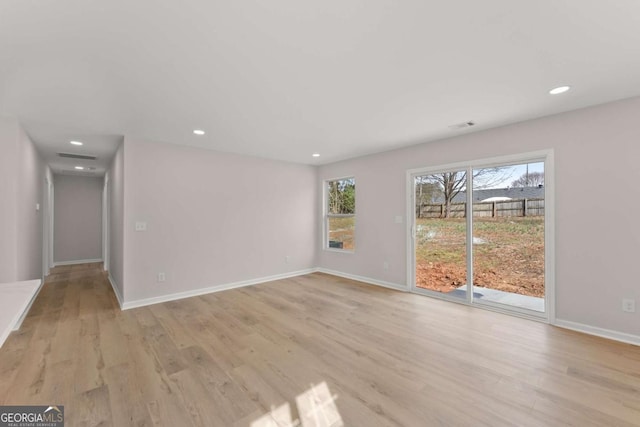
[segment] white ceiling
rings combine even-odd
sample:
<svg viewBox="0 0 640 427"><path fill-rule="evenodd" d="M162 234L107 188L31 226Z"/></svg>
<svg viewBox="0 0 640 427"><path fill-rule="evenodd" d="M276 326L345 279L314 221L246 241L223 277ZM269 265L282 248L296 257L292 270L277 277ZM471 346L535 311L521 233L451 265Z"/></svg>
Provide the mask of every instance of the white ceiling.
<svg viewBox="0 0 640 427"><path fill-rule="evenodd" d="M28 133L37 146L42 156L54 173L93 176L103 176L108 169L117 148L124 138L120 135L96 134L84 133L76 127L66 128L59 125L50 125L29 121ZM96 160L77 160L58 156L58 153L72 154L96 157ZM84 142L82 146L71 145L70 141L79 141ZM80 171L75 169L76 165L86 169Z"/></svg>
<svg viewBox="0 0 640 427"><path fill-rule="evenodd" d="M18 117L40 148L54 151L68 148L69 138L89 140L86 150L111 147L111 153L123 134L156 140L311 164L333 161L502 125L640 94L640 2L636 0L483 0L268 0L221 1L217 0L162 1L158 0L3 0L0 4L0 114ZM550 96L547 90L566 83L574 88L564 95ZM472 129L452 131L448 126L471 119L477 123ZM196 127L208 132L202 138L191 134ZM318 160L310 156L315 152L322 153Z"/></svg>

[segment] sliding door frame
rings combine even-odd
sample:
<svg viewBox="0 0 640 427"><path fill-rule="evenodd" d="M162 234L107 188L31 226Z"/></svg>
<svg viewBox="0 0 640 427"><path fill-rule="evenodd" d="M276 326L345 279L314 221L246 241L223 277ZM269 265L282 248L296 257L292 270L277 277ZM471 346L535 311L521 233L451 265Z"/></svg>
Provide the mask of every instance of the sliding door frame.
<svg viewBox="0 0 640 427"><path fill-rule="evenodd" d="M407 170L406 175L407 249L407 290L420 294L449 301L545 322L553 324L555 320L555 226L554 154L552 149L543 150L475 160L431 166ZM473 274L473 217L472 213L473 199L473 184L472 173L473 169L533 162L544 162L545 180L545 194L544 235L545 252L544 256L545 310L541 315L516 307L508 307L502 304L486 302L474 303L472 286L467 286L467 293L465 299L451 297L446 294L421 289L416 286L416 251L415 239L416 233L415 226L416 222L414 178L419 176L452 171L465 171L467 180L466 193L467 197L466 212L466 275L468 284L472 284Z"/></svg>

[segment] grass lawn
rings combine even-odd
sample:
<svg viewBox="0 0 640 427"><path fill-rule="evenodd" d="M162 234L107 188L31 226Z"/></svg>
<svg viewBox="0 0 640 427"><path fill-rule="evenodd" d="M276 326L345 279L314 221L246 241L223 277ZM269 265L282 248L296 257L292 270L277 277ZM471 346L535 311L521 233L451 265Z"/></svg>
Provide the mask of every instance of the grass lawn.
<svg viewBox="0 0 640 427"><path fill-rule="evenodd" d="M538 297L544 296L544 217L500 217L498 218L474 218L474 285L509 292ZM465 235L466 225L464 217L451 219L418 219L416 238L416 272L417 286L442 292L449 292L466 283L466 248Z"/></svg>
<svg viewBox="0 0 640 427"><path fill-rule="evenodd" d="M354 240L355 228L355 217L329 217L329 240L331 241L344 243L342 249L353 250L355 244Z"/></svg>

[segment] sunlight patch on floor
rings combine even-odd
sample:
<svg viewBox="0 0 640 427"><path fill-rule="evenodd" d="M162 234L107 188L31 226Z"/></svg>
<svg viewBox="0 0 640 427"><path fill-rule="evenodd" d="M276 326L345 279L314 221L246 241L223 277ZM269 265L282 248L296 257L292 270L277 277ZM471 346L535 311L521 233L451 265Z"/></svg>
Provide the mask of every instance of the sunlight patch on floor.
<svg viewBox="0 0 640 427"><path fill-rule="evenodd" d="M271 411L252 423L250 427L293 427L297 426L308 427L342 427L344 424L335 403L338 397L337 395L331 393L325 381L317 385L312 384L310 388L296 397L296 403L299 416L299 419L294 419L289 402L277 407L273 407Z"/></svg>

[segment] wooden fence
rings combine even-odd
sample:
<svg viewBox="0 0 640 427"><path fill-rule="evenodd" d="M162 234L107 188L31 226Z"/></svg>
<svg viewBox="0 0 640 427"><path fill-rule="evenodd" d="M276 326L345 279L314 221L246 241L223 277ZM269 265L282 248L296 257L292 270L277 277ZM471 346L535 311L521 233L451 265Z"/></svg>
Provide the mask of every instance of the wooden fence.
<svg viewBox="0 0 640 427"><path fill-rule="evenodd" d="M484 202L477 202L473 203L474 217L501 217L518 216L522 217L527 216L544 216L545 200L540 198L535 199L522 199L502 201ZM418 218L445 218L445 204L424 204L416 211ZM466 202L450 204L450 218L461 218L466 216Z"/></svg>

